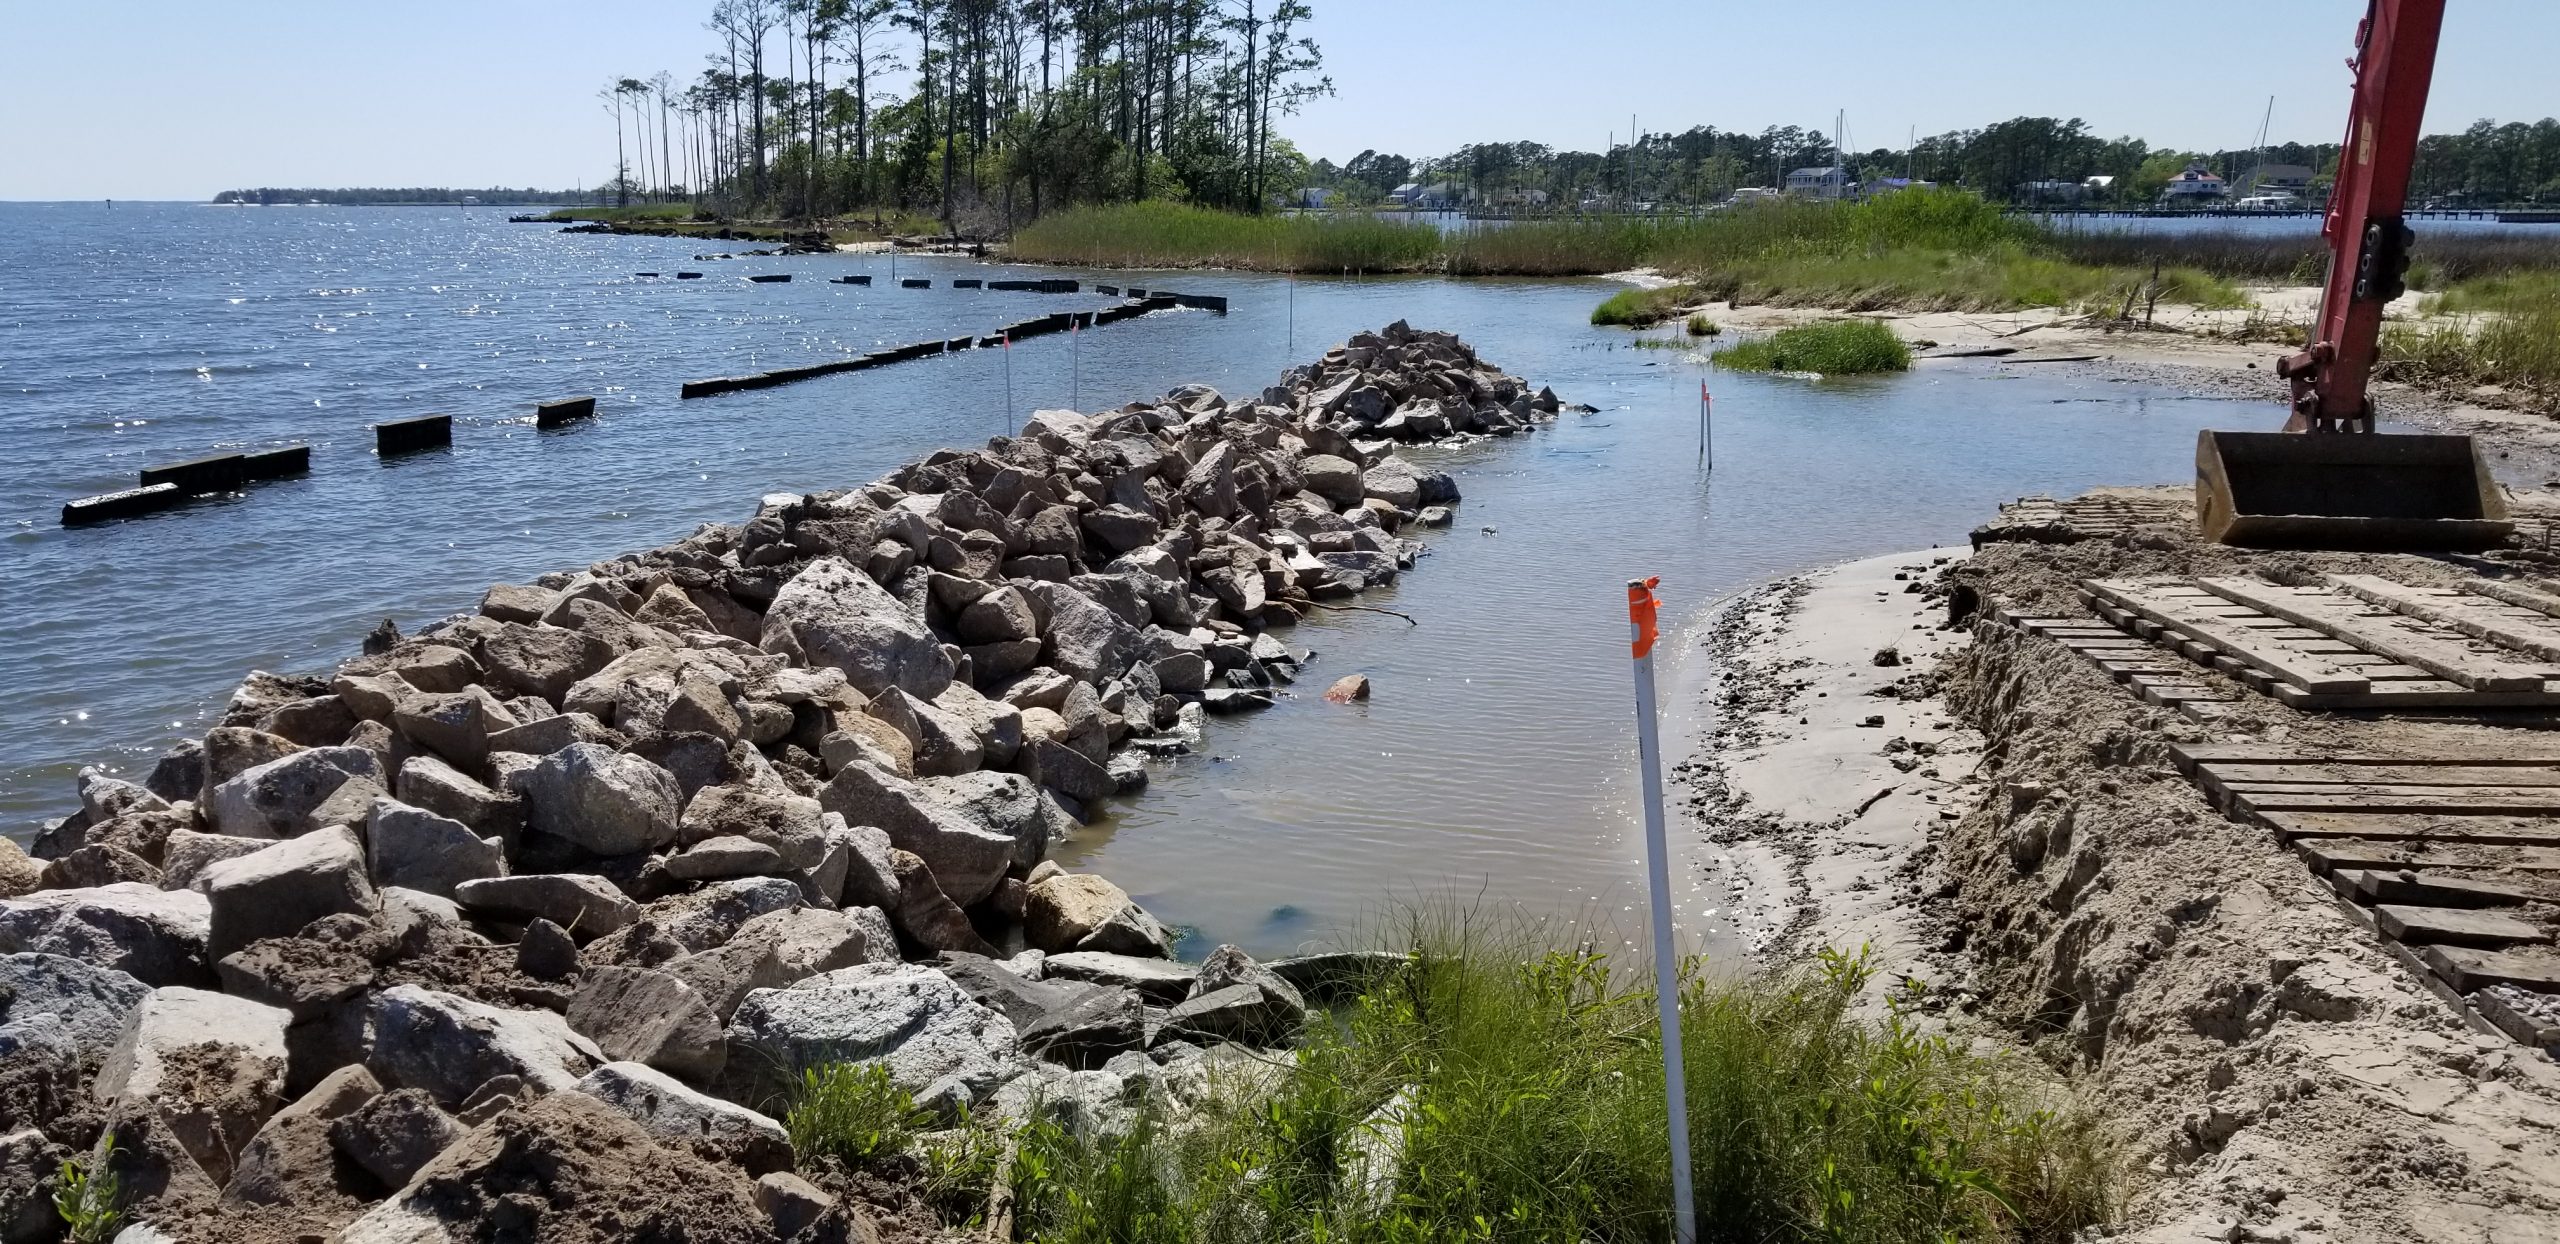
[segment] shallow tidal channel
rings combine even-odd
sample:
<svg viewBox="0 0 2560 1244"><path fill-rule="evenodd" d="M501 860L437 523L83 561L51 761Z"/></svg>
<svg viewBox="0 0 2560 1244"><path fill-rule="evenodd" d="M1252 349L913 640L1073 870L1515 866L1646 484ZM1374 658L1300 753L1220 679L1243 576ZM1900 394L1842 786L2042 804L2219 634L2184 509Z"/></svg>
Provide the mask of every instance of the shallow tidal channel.
<svg viewBox="0 0 2560 1244"><path fill-rule="evenodd" d="M1412 615L1327 611L1283 637L1316 654L1295 694L1263 714L1212 721L1208 756L1183 758L1056 853L1068 866L1105 872L1168 922L1266 954L1355 932L1402 902L1456 899L1627 927L1641 898L1623 581L1659 573L1665 599L1693 624L1717 598L1783 574L1856 556L1959 542L1998 502L2023 494L2187 477L2197 427L2271 427L2272 406L2199 400L2068 369L1932 363L1904 377L1822 382L1716 373L1677 350L1640 350L1585 317L1615 286L1601 281L1305 280L1223 273L1079 273L904 256L895 274L933 278L934 290L897 289L885 255L693 261L732 244L563 234L488 210L0 206L0 645L0 827L21 840L71 806L71 776L83 762L140 769L175 737L200 734L243 672L325 670L385 616L408 627L473 605L482 589L676 539L702 521L743 521L761 493L854 486L940 446L975 443L1040 407L1104 408L1193 381L1247 394L1352 333L1396 319L1460 333L1493 363L1592 407L1532 436L1416 455L1458 476L1466 500L1413 573L1359 603ZM995 326L1104 299L949 290L951 276L1064 275L1228 297L1232 314L1165 313L1083 334L680 404L678 383ZM125 485L136 466L297 439L314 444L311 476L170 514L77 532L54 525L62 500ZM453 449L387 465L371 457L369 423L444 410L458 416ZM1729 949L1718 893L1683 879L1681 925L1710 954ZM529 403L577 392L603 399L591 425L538 434ZM1715 470L1698 462L1698 383L1715 390ZM1324 685L1354 671L1374 681L1365 705L1323 703ZM698 283L634 278L681 267L710 273ZM746 273L783 271L792 284L750 284ZM868 289L824 281L872 272Z"/></svg>

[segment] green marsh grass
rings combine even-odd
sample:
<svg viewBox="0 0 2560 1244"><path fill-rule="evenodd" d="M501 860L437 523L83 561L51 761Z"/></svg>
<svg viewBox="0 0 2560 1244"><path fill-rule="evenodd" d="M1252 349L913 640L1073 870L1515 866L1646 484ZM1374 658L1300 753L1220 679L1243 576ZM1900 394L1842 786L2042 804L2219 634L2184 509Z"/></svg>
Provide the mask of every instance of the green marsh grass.
<svg viewBox="0 0 2560 1244"><path fill-rule="evenodd" d="M1703 296L1695 286L1675 284L1653 288L1635 288L1622 291L1606 300L1592 311L1589 322L1596 325L1619 325L1638 328L1651 327L1678 316L1682 308L1698 303Z"/></svg>
<svg viewBox="0 0 2560 1244"><path fill-rule="evenodd" d="M1875 320L1843 319L1796 326L1717 350L1712 357L1717 366L1738 370L1852 375L1908 370L1911 357L1909 347L1885 325Z"/></svg>
<svg viewBox="0 0 2560 1244"><path fill-rule="evenodd" d="M1406 958L1310 1028L1300 1050L1266 1055L1263 1093L1215 1093L1187 1115L1140 1114L1123 1132L1081 1135L1051 1117L1006 1132L1014 1155L1002 1174L1015 1208L1015 1238L1063 1244L1497 1241L1654 1242L1667 1236L1670 1191L1660 1061L1649 973L1586 950L1552 950L1535 934L1435 918L1414 920ZM2019 1064L1916 1029L1896 1012L1872 1021L1852 1012L1872 970L1864 957L1830 956L1812 970L1715 982L1689 964L1681 994L1700 1239L2062 1241L2111 1216L2126 1175L2123 1153L2096 1117Z"/></svg>

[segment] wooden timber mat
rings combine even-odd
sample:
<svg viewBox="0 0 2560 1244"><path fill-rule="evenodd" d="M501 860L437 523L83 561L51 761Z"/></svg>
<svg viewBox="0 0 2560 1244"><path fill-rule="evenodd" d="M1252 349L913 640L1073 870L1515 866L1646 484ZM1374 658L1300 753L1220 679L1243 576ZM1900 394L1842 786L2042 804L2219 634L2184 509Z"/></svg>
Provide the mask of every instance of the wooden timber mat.
<svg viewBox="0 0 2560 1244"><path fill-rule="evenodd" d="M2333 887L2344 909L2432 988L2495 1029L2560 1059L2560 954L2553 937L2560 924L2560 744L2524 753L2485 739L2479 746L2442 745L2426 750L2346 752L2288 743L2168 744L2176 763L2227 817L2267 827Z"/></svg>
<svg viewBox="0 0 2560 1244"><path fill-rule="evenodd" d="M2373 575L2329 575L2317 586L2283 586L2244 576L2083 580L2083 601L2114 628L2300 710L2560 710L2560 595L2522 581L2471 578L2457 589L2412 587Z"/></svg>
<svg viewBox="0 0 2560 1244"><path fill-rule="evenodd" d="M2063 499L2033 495L2000 506L1997 518L1971 532L1972 546L1978 549L1989 543L2013 542L2059 544L2110 538L2141 526L2169 525L2193 529L2197 520L2192 502L2163 497L2094 495Z"/></svg>
<svg viewBox="0 0 2560 1244"><path fill-rule="evenodd" d="M2047 638L2091 662L2146 703L2175 710L2195 721L2212 723L2230 712L2240 697L2181 656L2165 653L2148 641L2132 636L2095 616L2068 617L2024 615L1996 605L1987 611L1993 619L2029 634Z"/></svg>

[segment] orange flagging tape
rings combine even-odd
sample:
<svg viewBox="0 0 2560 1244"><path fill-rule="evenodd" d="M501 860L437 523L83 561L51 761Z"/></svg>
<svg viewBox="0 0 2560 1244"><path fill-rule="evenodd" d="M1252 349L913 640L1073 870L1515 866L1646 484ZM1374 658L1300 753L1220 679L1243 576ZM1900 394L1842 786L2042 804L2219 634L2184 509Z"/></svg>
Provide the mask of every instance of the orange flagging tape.
<svg viewBox="0 0 2560 1244"><path fill-rule="evenodd" d="M1628 599L1633 638L1632 649L1634 659L1647 658L1658 637L1657 622L1657 601L1653 593L1660 581L1658 575L1640 580L1630 580L1628 584Z"/></svg>

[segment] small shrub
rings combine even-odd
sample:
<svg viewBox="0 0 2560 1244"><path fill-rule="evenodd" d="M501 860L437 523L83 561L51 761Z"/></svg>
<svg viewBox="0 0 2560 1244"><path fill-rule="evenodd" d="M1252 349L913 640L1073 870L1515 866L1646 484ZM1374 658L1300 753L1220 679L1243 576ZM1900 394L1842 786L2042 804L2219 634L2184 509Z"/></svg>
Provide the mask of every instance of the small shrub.
<svg viewBox="0 0 2560 1244"><path fill-rule="evenodd" d="M111 1168L117 1145L111 1131L88 1157L65 1158L60 1165L53 1197L54 1208L68 1228L68 1239L75 1244L106 1244L118 1234L122 1212L120 1178Z"/></svg>
<svg viewBox="0 0 2560 1244"><path fill-rule="evenodd" d="M801 1162L825 1156L855 1167L872 1164L907 1153L922 1117L909 1094L893 1085L887 1065L876 1061L864 1063L830 1063L805 1070L783 1124L795 1155Z"/></svg>
<svg viewBox="0 0 2560 1244"><path fill-rule="evenodd" d="M1721 326L1703 314L1693 314L1687 320L1685 326L1688 335L1694 337L1713 337L1721 335Z"/></svg>
<svg viewBox="0 0 2560 1244"><path fill-rule="evenodd" d="M1712 357L1718 365L1737 370L1817 373L1824 375L1846 375L1908 370L1911 351L1887 326L1875 320L1835 320L1787 328L1768 337L1745 342L1716 351Z"/></svg>

